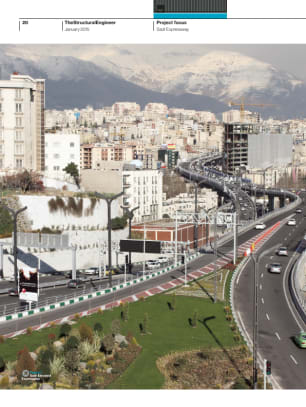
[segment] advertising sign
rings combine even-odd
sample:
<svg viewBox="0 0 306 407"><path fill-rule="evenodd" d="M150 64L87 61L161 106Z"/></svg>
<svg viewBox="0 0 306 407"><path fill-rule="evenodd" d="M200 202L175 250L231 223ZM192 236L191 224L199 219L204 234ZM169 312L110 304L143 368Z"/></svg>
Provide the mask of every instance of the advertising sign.
<svg viewBox="0 0 306 407"><path fill-rule="evenodd" d="M37 302L39 293L39 274L37 269L27 267L23 267L25 268L19 269L19 299L29 302Z"/></svg>

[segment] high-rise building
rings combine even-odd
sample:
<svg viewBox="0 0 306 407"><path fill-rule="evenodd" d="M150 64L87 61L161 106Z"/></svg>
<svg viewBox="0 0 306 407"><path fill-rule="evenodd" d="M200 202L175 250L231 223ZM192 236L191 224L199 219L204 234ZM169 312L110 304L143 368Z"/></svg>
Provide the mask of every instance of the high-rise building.
<svg viewBox="0 0 306 407"><path fill-rule="evenodd" d="M19 170L23 169L39 171L43 171L45 166L44 137L45 84L45 79L34 79L26 75L21 75L14 73L9 80L0 80L0 169L5 170Z"/></svg>

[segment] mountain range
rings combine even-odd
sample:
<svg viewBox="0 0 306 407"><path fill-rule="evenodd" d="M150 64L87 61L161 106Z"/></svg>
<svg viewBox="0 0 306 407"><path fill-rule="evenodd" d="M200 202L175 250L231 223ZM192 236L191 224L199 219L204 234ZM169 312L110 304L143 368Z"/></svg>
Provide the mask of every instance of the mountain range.
<svg viewBox="0 0 306 407"><path fill-rule="evenodd" d="M104 53L92 52L90 56L86 55L73 56L46 54L31 54L22 51L18 48L4 48L0 52L1 79L7 79L13 71L46 79L46 108L51 109L80 108L90 105L96 108L111 105L118 101L135 101L143 107L147 102L161 102L173 107L211 111L218 114L229 109L228 104L231 100L238 104L245 97L246 110L259 111L263 117L271 116L281 119L305 117L306 97L306 84L301 79L270 64L237 52L223 51L212 51L202 55L182 56L169 53L164 53L165 64L161 58L155 65L153 60L117 47L118 53ZM266 104L262 107L250 105L253 104ZM168 64L168 59L176 61ZM179 64L180 59L183 63Z"/></svg>

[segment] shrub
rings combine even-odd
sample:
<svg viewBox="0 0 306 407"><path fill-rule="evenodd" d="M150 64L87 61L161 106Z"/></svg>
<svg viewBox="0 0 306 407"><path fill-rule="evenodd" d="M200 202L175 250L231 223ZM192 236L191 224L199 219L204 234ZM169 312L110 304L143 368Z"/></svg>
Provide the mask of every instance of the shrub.
<svg viewBox="0 0 306 407"><path fill-rule="evenodd" d="M31 335L33 331L32 327L27 327L26 332L26 334Z"/></svg>
<svg viewBox="0 0 306 407"><path fill-rule="evenodd" d="M243 378L238 378L232 386L232 389L249 389L249 387L246 382Z"/></svg>
<svg viewBox="0 0 306 407"><path fill-rule="evenodd" d="M78 328L77 327L73 327L69 334L69 336L73 336L77 338L80 342L81 338L80 333Z"/></svg>
<svg viewBox="0 0 306 407"><path fill-rule="evenodd" d="M78 321L81 317L79 313L76 313L73 318L75 321Z"/></svg>
<svg viewBox="0 0 306 407"><path fill-rule="evenodd" d="M5 369L5 362L1 356L0 357L0 372L3 372Z"/></svg>
<svg viewBox="0 0 306 407"><path fill-rule="evenodd" d="M83 322L79 328L80 335L81 339L81 341L85 341L86 340L92 343L93 337L93 331L91 327L84 323Z"/></svg>
<svg viewBox="0 0 306 407"><path fill-rule="evenodd" d="M66 353L65 356L65 362L64 360L66 370L71 373L77 372L79 368L80 356L79 352L75 349L72 349Z"/></svg>
<svg viewBox="0 0 306 407"><path fill-rule="evenodd" d="M100 333L101 333L103 329L101 324L98 322L96 323L95 323L94 327L94 331Z"/></svg>
<svg viewBox="0 0 306 407"><path fill-rule="evenodd" d="M102 347L103 351L107 354L110 354L112 352L114 345L114 339L112 335L106 335L102 340Z"/></svg>
<svg viewBox="0 0 306 407"><path fill-rule="evenodd" d="M9 378L6 374L0 381L0 389L5 389L9 388Z"/></svg>
<svg viewBox="0 0 306 407"><path fill-rule="evenodd" d="M54 333L50 333L48 336L48 342L49 344L53 344L55 342L56 336Z"/></svg>
<svg viewBox="0 0 306 407"><path fill-rule="evenodd" d="M224 309L225 313L229 313L230 311L230 307L229 306L225 306Z"/></svg>
<svg viewBox="0 0 306 407"><path fill-rule="evenodd" d="M111 331L113 335L119 334L121 330L121 326L120 321L121 320L115 319L111 322Z"/></svg>
<svg viewBox="0 0 306 407"><path fill-rule="evenodd" d="M228 321L232 321L233 319L232 315L228 314L226 317L227 322Z"/></svg>
<svg viewBox="0 0 306 407"><path fill-rule="evenodd" d="M192 320L192 326L195 327L197 326L198 318L198 311L196 310L194 310L194 312Z"/></svg>
<svg viewBox="0 0 306 407"><path fill-rule="evenodd" d="M67 340L64 346L64 348L65 352L66 352L73 349L77 349L79 345L79 341L77 337L73 336L70 336Z"/></svg>
<svg viewBox="0 0 306 407"><path fill-rule="evenodd" d="M126 303L122 303L121 306L122 309L121 314L122 320L126 322L127 320L128 322L129 316L129 302L124 302Z"/></svg>
<svg viewBox="0 0 306 407"><path fill-rule="evenodd" d="M65 337L68 336L71 330L71 326L69 324L65 323L62 326L61 324L59 335L60 339L61 337Z"/></svg>
<svg viewBox="0 0 306 407"><path fill-rule="evenodd" d="M16 368L16 372L18 377L21 378L24 370L34 371L35 369L35 363L30 354L29 353L28 348L25 346L22 350L18 352L18 356Z"/></svg>
<svg viewBox="0 0 306 407"><path fill-rule="evenodd" d="M234 334L234 340L237 342L241 341L240 340L240 335L236 334L235 336Z"/></svg>
<svg viewBox="0 0 306 407"><path fill-rule="evenodd" d="M4 336L0 335L0 344L4 343L5 339Z"/></svg>

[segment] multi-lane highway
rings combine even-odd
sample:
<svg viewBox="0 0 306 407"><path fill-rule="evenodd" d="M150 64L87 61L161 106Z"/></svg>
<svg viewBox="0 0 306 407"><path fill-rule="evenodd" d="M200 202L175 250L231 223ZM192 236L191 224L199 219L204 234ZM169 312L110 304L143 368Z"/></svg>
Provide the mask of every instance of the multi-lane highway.
<svg viewBox="0 0 306 407"><path fill-rule="evenodd" d="M288 286L288 278L294 263L299 255L297 249L305 234L306 226L306 219L303 213L294 215L297 222L296 226L290 226L286 224L279 229L258 252L258 339L257 343L259 360L262 366L263 359L271 360L272 364L272 382L277 387L289 389L306 389L306 351L297 347L291 338L301 330L306 330L306 326L296 310L291 298ZM234 286L234 306L241 324L250 342L253 342L254 276L254 263L251 258L246 266L236 278ZM269 265L275 262L280 263L282 267L281 274L273 274L268 271ZM277 249L282 246L286 246L288 250L288 257L277 255Z"/></svg>

